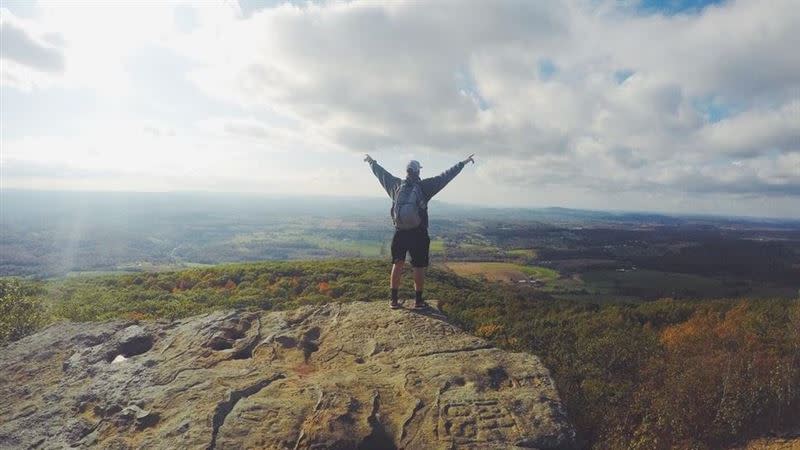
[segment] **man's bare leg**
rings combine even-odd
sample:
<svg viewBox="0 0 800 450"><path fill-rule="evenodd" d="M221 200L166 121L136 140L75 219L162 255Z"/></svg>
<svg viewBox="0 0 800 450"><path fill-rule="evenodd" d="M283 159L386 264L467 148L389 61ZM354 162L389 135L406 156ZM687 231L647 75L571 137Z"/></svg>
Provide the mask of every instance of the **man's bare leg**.
<svg viewBox="0 0 800 450"><path fill-rule="evenodd" d="M414 267L414 281L415 291L422 292L424 288L425 272L425 267Z"/></svg>
<svg viewBox="0 0 800 450"><path fill-rule="evenodd" d="M391 274L390 281L390 285L391 289L399 289L400 284L403 270L405 261L398 261L393 264ZM415 281L416 279L416 273L415 275Z"/></svg>
<svg viewBox="0 0 800 450"><path fill-rule="evenodd" d="M415 307L425 307L426 305L423 299L423 294L425 274L425 267L414 267L414 273L415 297Z"/></svg>
<svg viewBox="0 0 800 450"><path fill-rule="evenodd" d="M396 309L400 307L398 299L398 291L400 283L404 265L404 261L398 261L393 264L391 272L390 280L391 296L391 308Z"/></svg>

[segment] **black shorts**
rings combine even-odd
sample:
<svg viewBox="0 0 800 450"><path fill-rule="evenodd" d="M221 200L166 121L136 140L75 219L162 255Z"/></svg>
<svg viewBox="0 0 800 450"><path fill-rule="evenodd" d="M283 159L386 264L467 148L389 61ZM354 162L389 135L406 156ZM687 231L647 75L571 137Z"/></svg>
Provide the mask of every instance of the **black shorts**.
<svg viewBox="0 0 800 450"><path fill-rule="evenodd" d="M427 229L415 229L413 230L399 230L395 232L391 246L392 262L405 261L407 252L411 254L411 265L414 267L427 267L429 264L429 252L430 240Z"/></svg>

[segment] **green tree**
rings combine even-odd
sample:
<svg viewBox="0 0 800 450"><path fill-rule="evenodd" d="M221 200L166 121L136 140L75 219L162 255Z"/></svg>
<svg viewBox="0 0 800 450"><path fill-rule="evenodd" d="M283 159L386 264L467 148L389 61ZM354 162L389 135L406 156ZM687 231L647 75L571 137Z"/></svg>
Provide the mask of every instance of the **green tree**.
<svg viewBox="0 0 800 450"><path fill-rule="evenodd" d="M0 279L0 344L4 344L10 341L14 341L34 332L46 322L47 318L46 311L40 297L38 296L40 289L34 286L22 284L18 279Z"/></svg>

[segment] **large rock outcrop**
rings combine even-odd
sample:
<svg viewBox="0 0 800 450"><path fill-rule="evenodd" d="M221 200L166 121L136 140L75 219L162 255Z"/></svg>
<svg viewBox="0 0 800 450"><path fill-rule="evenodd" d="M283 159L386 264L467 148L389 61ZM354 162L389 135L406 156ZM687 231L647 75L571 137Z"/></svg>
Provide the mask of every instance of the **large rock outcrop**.
<svg viewBox="0 0 800 450"><path fill-rule="evenodd" d="M327 304L283 312L219 312L172 322L59 323L0 350L0 448L60 448L64 447L242 449L248 448L323 449L370 448L382 449L477 448L561 448L570 446L573 434L548 372L534 355L505 352L452 326L434 311L425 314L407 310L392 311L383 303Z"/></svg>

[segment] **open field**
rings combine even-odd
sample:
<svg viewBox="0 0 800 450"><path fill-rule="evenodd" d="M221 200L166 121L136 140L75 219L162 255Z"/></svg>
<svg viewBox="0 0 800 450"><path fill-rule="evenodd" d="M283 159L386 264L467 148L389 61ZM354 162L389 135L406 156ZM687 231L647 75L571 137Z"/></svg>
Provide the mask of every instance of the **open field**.
<svg viewBox="0 0 800 450"><path fill-rule="evenodd" d="M446 264L446 267L458 275L465 277L474 277L483 278L490 281L515 282L521 280L525 280L532 278L547 282L556 279L559 275L554 270L542 267L526 266L518 264L501 262L451 262Z"/></svg>
<svg viewBox="0 0 800 450"><path fill-rule="evenodd" d="M445 251L445 241L442 239L432 239L430 243L430 253L433 254L443 254Z"/></svg>
<svg viewBox="0 0 800 450"><path fill-rule="evenodd" d="M706 277L696 275L650 270L628 270L623 272L619 271L601 270L599 271L588 271L581 275L582 281L600 290L641 290L676 291L681 290L697 292L706 292L721 289L722 285L721 281Z"/></svg>
<svg viewBox="0 0 800 450"><path fill-rule="evenodd" d="M537 252L533 249L511 249L505 251L505 254L511 257L531 259L537 257Z"/></svg>
<svg viewBox="0 0 800 450"><path fill-rule="evenodd" d="M383 243L379 241L364 240L345 238L338 239L312 236L305 236L305 240L312 243L320 248L335 251L349 257L357 256L364 257L376 257L388 254L388 252L391 242Z"/></svg>

